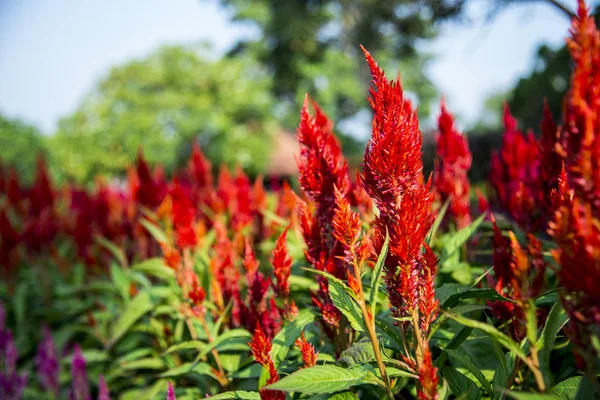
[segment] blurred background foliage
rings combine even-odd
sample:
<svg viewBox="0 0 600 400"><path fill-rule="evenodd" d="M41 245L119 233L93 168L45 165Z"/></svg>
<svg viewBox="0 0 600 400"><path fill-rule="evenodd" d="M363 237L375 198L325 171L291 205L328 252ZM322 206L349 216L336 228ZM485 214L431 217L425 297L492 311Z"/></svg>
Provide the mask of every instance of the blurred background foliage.
<svg viewBox="0 0 600 400"><path fill-rule="evenodd" d="M27 180L34 173L36 152L46 152L53 172L58 179L87 183L95 175L123 176L141 147L149 162L162 164L167 172L175 169L188 157L193 139L198 141L213 164L241 165L252 176L263 171L273 147L273 137L278 131L295 132L299 110L305 93L311 93L335 122L345 152L355 167L359 165L368 130L370 112L367 107L368 71L358 45L364 45L388 71L400 71L405 90L418 106L420 119L431 122L437 108L438 92L427 75L427 65L433 56L423 51L419 45L436 36L440 23L451 20L468 24L464 9L471 0L396 0L384 1L362 0L219 0L234 23L253 25L257 34L235 44L222 58L214 59L209 45L162 47L147 57L114 67L84 99L75 111L61 120L57 132L47 137L41 136L35 128L19 121L0 118L0 157L3 165L14 165ZM466 128L470 135L488 137L493 144L501 132L501 107L506 100L522 126L538 130L544 97L558 120L570 70L566 46L556 48L540 45L533 69L509 90L491 95L477 124ZM487 18L491 19L504 8L524 1L490 0ZM533 3L546 3L569 17L570 10L558 1L524 0ZM489 143L479 137L471 145L490 147ZM489 154L474 148L473 154Z"/></svg>

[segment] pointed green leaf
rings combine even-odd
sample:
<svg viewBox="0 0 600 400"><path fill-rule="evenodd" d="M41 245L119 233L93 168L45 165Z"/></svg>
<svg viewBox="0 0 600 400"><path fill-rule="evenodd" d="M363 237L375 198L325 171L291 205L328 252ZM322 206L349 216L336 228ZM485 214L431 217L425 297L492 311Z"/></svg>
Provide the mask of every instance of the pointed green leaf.
<svg viewBox="0 0 600 400"><path fill-rule="evenodd" d="M366 331L361 311L359 306L356 302L339 283L330 280L329 285L329 293L334 305L348 320L354 329L359 332L364 332Z"/></svg>
<svg viewBox="0 0 600 400"><path fill-rule="evenodd" d="M237 390L239 391L232 391L226 392L213 396L206 398L206 400L260 400L261 398L259 392L252 392Z"/></svg>
<svg viewBox="0 0 600 400"><path fill-rule="evenodd" d="M140 218L140 223L150 234L158 243L168 243L168 239L166 235L157 225L145 218Z"/></svg>
<svg viewBox="0 0 600 400"><path fill-rule="evenodd" d="M156 257L154 258L150 258L131 266L131 270L141 272L162 279L175 277L175 271L171 268L167 266L162 258Z"/></svg>
<svg viewBox="0 0 600 400"><path fill-rule="evenodd" d="M445 216L450 203L450 199L447 199L439 210L432 226L426 238L426 243L430 246L435 237L440 226Z"/></svg>
<svg viewBox="0 0 600 400"><path fill-rule="evenodd" d="M368 369L360 368L345 369L334 365L323 365L298 370L277 382L265 387L267 389L291 392L313 393L317 394L338 392L363 383L363 381L369 371Z"/></svg>
<svg viewBox="0 0 600 400"><path fill-rule="evenodd" d="M457 232L452 234L451 238L445 243L442 249L442 255L440 259L440 264L442 264L456 252L460 249L462 245L468 241L479 228L481 224L484 220L487 214L486 212L480 216L468 226L462 229Z"/></svg>
<svg viewBox="0 0 600 400"><path fill-rule="evenodd" d="M441 369L441 373L449 385L451 392L459 398L467 400L477 400L481 399L481 392L476 383L452 367L445 366Z"/></svg>
<svg viewBox="0 0 600 400"><path fill-rule="evenodd" d="M444 309L448 309L454 307L461 301L467 299L496 300L501 301L514 302L512 300L502 296L495 290L490 288L475 288L458 284L450 283L446 283L436 289L435 295Z"/></svg>
<svg viewBox="0 0 600 400"><path fill-rule="evenodd" d="M455 350L449 349L444 349L444 351L448 353L451 359L457 361L463 365L481 384L490 397L490 398L494 398L494 393L491 385L485 377L481 371L468 357L461 353Z"/></svg>
<svg viewBox="0 0 600 400"><path fill-rule="evenodd" d="M109 348L113 346L131 327L136 322L146 313L153 309L154 306L147 292L144 290L137 294L127 306L116 322L113 326L108 345Z"/></svg>
<svg viewBox="0 0 600 400"><path fill-rule="evenodd" d="M561 302L557 302L551 309L546 320L541 336L537 343L538 350L540 355L540 366L546 382L547 384L551 383L552 379L550 371L550 354L554 346L556 337L564 325L568 322L569 318L562 306Z"/></svg>
<svg viewBox="0 0 600 400"><path fill-rule="evenodd" d="M522 392L508 391L503 392L509 397L516 400L559 400L559 398L553 395L549 394L535 393Z"/></svg>
<svg viewBox="0 0 600 400"><path fill-rule="evenodd" d="M582 376L576 376L567 379L559 383L554 387L552 388L551 393L556 396L557 396L562 400L569 400L574 399L577 393L577 390L581 382Z"/></svg>
<svg viewBox="0 0 600 400"><path fill-rule="evenodd" d="M376 308L377 302L377 296L382 276L383 268L387 254L389 246L389 234L386 229L386 237L378 258L374 268L372 272L371 279L371 289L369 295L369 300L371 315L375 315Z"/></svg>

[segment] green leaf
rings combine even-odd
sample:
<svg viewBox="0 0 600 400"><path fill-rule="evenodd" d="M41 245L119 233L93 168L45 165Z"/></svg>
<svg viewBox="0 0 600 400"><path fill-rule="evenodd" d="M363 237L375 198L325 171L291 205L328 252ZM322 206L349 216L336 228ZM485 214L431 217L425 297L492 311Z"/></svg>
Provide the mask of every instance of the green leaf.
<svg viewBox="0 0 600 400"><path fill-rule="evenodd" d="M495 290L490 288L477 288L451 283L447 283L436 289L435 295L443 308L447 309L456 306L461 301L467 299L495 300L513 302L512 300L502 296Z"/></svg>
<svg viewBox="0 0 600 400"><path fill-rule="evenodd" d="M582 378L581 376L576 376L567 379L559 383L552 388L551 393L556 396L557 396L562 400L570 400L574 399L577 393L577 390L581 382Z"/></svg>
<svg viewBox="0 0 600 400"><path fill-rule="evenodd" d="M130 370L151 369L155 370L158 369L163 369L165 366L164 362L159 358L151 357L152 358L147 358L121 363L121 367L126 370Z"/></svg>
<svg viewBox="0 0 600 400"><path fill-rule="evenodd" d="M281 331L277 333L273 339L273 344L271 353L275 367L277 368L280 363L284 360L290 348L300 336L307 325L314 321L315 315L312 311L307 309L301 311L292 322L284 327Z"/></svg>
<svg viewBox="0 0 600 400"><path fill-rule="evenodd" d="M463 244L466 243L479 228L481 224L484 220L487 214L486 212L480 216L468 226L462 229L455 233L452 233L451 239L447 241L442 248L442 255L440 258L440 264L442 264L456 252L460 249Z"/></svg>
<svg viewBox="0 0 600 400"><path fill-rule="evenodd" d="M188 350L193 350L200 351L207 345L203 342L198 340L192 340L188 341L185 341L174 345L169 347L163 354L169 354L173 352L176 352Z"/></svg>
<svg viewBox="0 0 600 400"><path fill-rule="evenodd" d="M386 237L378 258L374 268L371 275L371 289L369 295L369 300L371 315L375 315L376 308L377 302L377 295L381 281L383 269L389 246L389 233L386 229Z"/></svg>
<svg viewBox="0 0 600 400"><path fill-rule="evenodd" d="M111 253L119 263L121 266L126 267L127 265L127 259L123 250L115 244L111 242L105 238L101 236L95 236L95 241L100 245L110 251Z"/></svg>
<svg viewBox="0 0 600 400"><path fill-rule="evenodd" d="M575 396L574 400L586 400L590 398L590 394L596 393L596 376L593 382L588 375L582 377L578 388L576 396Z"/></svg>
<svg viewBox="0 0 600 400"><path fill-rule="evenodd" d="M230 400L234 399L245 400L260 400L261 398L259 392L251 392L239 390L237 391L232 391L226 392L213 396L206 398L206 400Z"/></svg>
<svg viewBox="0 0 600 400"><path fill-rule="evenodd" d="M550 370L550 354L554 346L557 335L564 325L568 322L569 318L560 302L556 302L551 309L546 320L541 336L537 343L537 347L540 355L540 366L545 379L546 383L550 384L552 380Z"/></svg>
<svg viewBox="0 0 600 400"><path fill-rule="evenodd" d="M416 379L414 378L418 379L418 376L408 372L407 371L392 367L386 367L386 372L389 378L398 377L406 377Z"/></svg>
<svg viewBox="0 0 600 400"><path fill-rule="evenodd" d="M122 297L126 302L129 298L129 291L130 281L125 274L122 267L116 265L116 264L112 263L110 267L111 278Z"/></svg>
<svg viewBox="0 0 600 400"><path fill-rule="evenodd" d="M458 351L447 348L443 350L448 353L451 359L455 360L462 364L481 384L491 398L495 397L494 396L493 388L489 382L485 377L479 368L466 356Z"/></svg>
<svg viewBox="0 0 600 400"><path fill-rule="evenodd" d="M366 331L361 311L359 306L356 302L346 291L340 284L334 281L329 281L329 293L335 307L344 314L354 329L359 332L364 332Z"/></svg>
<svg viewBox="0 0 600 400"><path fill-rule="evenodd" d="M450 203L450 199L447 199L439 210L432 226L426 238L427 245L431 246L432 241L433 241L438 230L444 218Z"/></svg>
<svg viewBox="0 0 600 400"><path fill-rule="evenodd" d="M112 331L108 345L109 348L113 346L131 327L131 326L154 307L149 295L146 291L140 291L127 306L116 322L112 327Z"/></svg>
<svg viewBox="0 0 600 400"><path fill-rule="evenodd" d="M526 327L527 337L530 343L536 344L537 340L537 310L532 300L527 301L526 318Z"/></svg>
<svg viewBox="0 0 600 400"><path fill-rule="evenodd" d="M514 352L517 357L524 361L528 358L526 355L521 349L519 345L506 335L493 326L482 322L455 315L446 312L445 315L463 325L480 330L499 342L501 345Z"/></svg>
<svg viewBox="0 0 600 400"><path fill-rule="evenodd" d="M338 393L331 395L333 396L328 397L328 400L359 400L358 396L354 393L349 391L346 391Z"/></svg>
<svg viewBox="0 0 600 400"><path fill-rule="evenodd" d="M373 346L368 338L362 338L361 340L355 343L350 347L342 352L339 357L338 362L343 366L350 367L358 364L359 365L367 363L375 360L375 356Z"/></svg>
<svg viewBox="0 0 600 400"><path fill-rule="evenodd" d="M363 383L364 379L370 370L363 368L358 368L346 369L332 365L323 365L298 370L278 381L264 388L268 389L291 392L313 393L317 394L338 392Z"/></svg>
<svg viewBox="0 0 600 400"><path fill-rule="evenodd" d="M218 337L211 343L206 346L202 352L198 355L198 359L202 358L214 349L220 347L222 344L241 343L245 344L247 347L247 342L251 339L252 335L244 329L233 329L223 333Z"/></svg>
<svg viewBox="0 0 600 400"><path fill-rule="evenodd" d="M200 363L196 364L189 362L183 364L179 366L168 370L159 375L160 378L177 377L187 375L192 373L202 375L210 376L216 379L216 377L212 371L212 369L209 364L204 363Z"/></svg>
<svg viewBox="0 0 600 400"><path fill-rule="evenodd" d="M150 234L158 243L168 243L168 239L164 232L156 225L152 222L145 218L140 218L140 222L141 224Z"/></svg>
<svg viewBox="0 0 600 400"><path fill-rule="evenodd" d="M495 371L493 379L493 386L497 392L499 388L501 392L505 388L511 372L512 368L507 362L507 357L512 360L509 352L509 356L505 355L498 341L493 338L491 338L493 349L495 356L498 361L498 365Z"/></svg>
<svg viewBox="0 0 600 400"><path fill-rule="evenodd" d="M162 258L157 257L153 258L150 258L136 264L131 267L132 270L148 274L149 275L154 276L160 279L173 278L175 277L175 271L167 266Z"/></svg>
<svg viewBox="0 0 600 400"><path fill-rule="evenodd" d="M505 391L504 393L509 397L518 400L559 400L559 398L553 395L548 394L536 393L519 392L511 391Z"/></svg>
<svg viewBox="0 0 600 400"><path fill-rule="evenodd" d="M445 349L448 350L457 349L470 335L473 329L474 328L468 327L464 327L458 332L457 332L446 346ZM447 353L442 352L436 362L437 367L439 368L443 367L445 362L447 358Z"/></svg>
<svg viewBox="0 0 600 400"><path fill-rule="evenodd" d="M447 382L453 394L462 399L471 400L479 400L481 397L481 392L476 383L452 367L445 366L441 369L441 373Z"/></svg>

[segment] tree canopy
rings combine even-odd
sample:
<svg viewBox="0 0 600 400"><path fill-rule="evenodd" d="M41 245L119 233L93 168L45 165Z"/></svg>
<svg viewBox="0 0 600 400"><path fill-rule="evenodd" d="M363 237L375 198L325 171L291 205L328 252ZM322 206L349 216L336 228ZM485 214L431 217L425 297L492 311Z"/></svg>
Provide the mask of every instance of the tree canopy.
<svg viewBox="0 0 600 400"><path fill-rule="evenodd" d="M13 167L25 181L31 180L35 174L36 157L41 153L45 153L45 139L35 127L17 119L10 119L4 116L0 115L0 167Z"/></svg>
<svg viewBox="0 0 600 400"><path fill-rule="evenodd" d="M193 140L197 140L214 163L238 164L254 174L266 161L264 155L276 126L272 112L274 100L271 94L271 79L261 65L249 57L243 56L213 61L204 56L205 48L165 47L145 58L114 68L87 97L74 113L61 121L57 132L50 142L53 158L66 178L84 181L98 174L121 175L142 146L146 157L151 163L160 163L169 170L186 158L180 155L187 153Z"/></svg>

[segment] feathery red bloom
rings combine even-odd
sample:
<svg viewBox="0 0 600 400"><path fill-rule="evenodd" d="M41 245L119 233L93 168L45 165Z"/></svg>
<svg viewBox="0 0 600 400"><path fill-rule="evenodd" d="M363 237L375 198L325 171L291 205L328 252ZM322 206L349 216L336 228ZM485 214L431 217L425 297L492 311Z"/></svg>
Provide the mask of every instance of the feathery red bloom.
<svg viewBox="0 0 600 400"><path fill-rule="evenodd" d="M472 158L466 137L458 132L454 124L454 118L447 110L443 99L441 105L441 114L438 120L439 133L436 140L436 150L437 156L435 161L434 180L434 188L437 199L441 205L449 199L448 215L455 221L459 229L467 226L471 223L470 202L469 196L470 185L467 174L472 162Z"/></svg>
<svg viewBox="0 0 600 400"><path fill-rule="evenodd" d="M212 188L212 181L211 164L207 158L203 154L199 145L194 141L193 146L192 155L189 164L189 169L192 173L194 183L199 190L208 189Z"/></svg>
<svg viewBox="0 0 600 400"><path fill-rule="evenodd" d="M553 255L557 263L561 266L557 273L560 283L565 289L563 300L566 309L571 318L569 324L569 335L577 346L576 352L582 359L587 359L594 354L593 348L590 344L592 335L597 334L597 328L600 324L600 295L596 283L600 278L600 221L594 215L593 206L581 200L569 186L567 182L567 177L564 168L558 180L560 189L554 194L554 203L557 205L554 220L550 222L548 232L553 237L559 248L553 251Z"/></svg>
<svg viewBox="0 0 600 400"><path fill-rule="evenodd" d="M594 19L586 8L584 1L580 0L577 15L573 20L570 32L571 36L567 43L574 65L570 89L567 95L561 140L561 145L564 152L567 172L570 180L569 184L574 191L576 196L593 205L593 212L596 217L600 216L600 116L599 112L600 90L600 33L597 28Z"/></svg>
<svg viewBox="0 0 600 400"><path fill-rule="evenodd" d="M369 101L374 111L372 136L369 142L364 156L362 182L364 188L373 199L380 213L373 224L371 237L376 254L381 251L387 231L390 236L390 250L385 262L386 281L394 315L404 317L418 309L421 296L421 292L426 293L421 288L430 286L428 280L434 279L428 275L435 270L424 266L433 259L424 259L421 251L422 245L432 223L430 206L431 194L430 190L431 180L423 185L421 151L422 139L416 114L409 100L405 98L400 82L387 80L383 72L367 51L363 48L373 79Z"/></svg>
<svg viewBox="0 0 600 400"><path fill-rule="evenodd" d="M289 285L289 278L291 271L292 260L288 253L286 240L289 227L288 225L276 241L271 260L274 270L274 274L277 282L274 288L279 296L286 299L289 295L290 290Z"/></svg>
<svg viewBox="0 0 600 400"><path fill-rule="evenodd" d="M167 396L167 400L176 400L175 391L174 393L174 388L171 382L169 382L168 387Z"/></svg>
<svg viewBox="0 0 600 400"><path fill-rule="evenodd" d="M8 218L5 208L0 211L0 237L2 240L0 246L0 265L4 266L6 272L13 266L13 261L15 260L16 252L15 252L20 242L20 236Z"/></svg>
<svg viewBox="0 0 600 400"><path fill-rule="evenodd" d="M295 342L296 346L300 349L305 368L316 366L318 357L318 352L315 352L314 346L307 341L305 337L305 333L302 331L301 337Z"/></svg>
<svg viewBox="0 0 600 400"><path fill-rule="evenodd" d="M170 189L170 193L172 204L173 225L175 229L177 245L182 248L194 247L197 243L197 238L193 226L195 219L195 210L191 202L189 192L185 190L183 186L179 182L177 178L174 178L172 188Z"/></svg>
<svg viewBox="0 0 600 400"><path fill-rule="evenodd" d="M131 191L134 199L138 204L152 209L156 208L160 205L167 193L167 187L165 182L161 179L157 179L155 170L155 175L153 175L143 155L141 149L138 154L136 169L130 176Z"/></svg>
<svg viewBox="0 0 600 400"><path fill-rule="evenodd" d="M335 200L335 210L333 220L333 235L343 247L344 252L343 259L346 263L351 264L354 258L358 256L360 234L362 222L357 214L351 208L349 202L337 188L334 188Z"/></svg>
<svg viewBox="0 0 600 400"><path fill-rule="evenodd" d="M269 369L269 377L266 382L266 385L269 385L280 380L270 353L272 349L272 343L263 332L258 324L249 344L252 353L256 361L265 368ZM261 389L260 394L262 400L285 400L285 394L284 392Z"/></svg>
<svg viewBox="0 0 600 400"><path fill-rule="evenodd" d="M507 105L505 105L504 114L505 131L501 150L492 154L490 180L495 190L499 204L519 225L529 231L540 229L541 217L539 210L539 205L542 198L539 174L539 163L538 144L531 132L526 136L517 128L517 124Z"/></svg>
<svg viewBox="0 0 600 400"><path fill-rule="evenodd" d="M438 384L437 368L433 365L431 352L427 343L424 350L423 360L418 372L419 377L418 396L418 400L438 400L437 386Z"/></svg>

